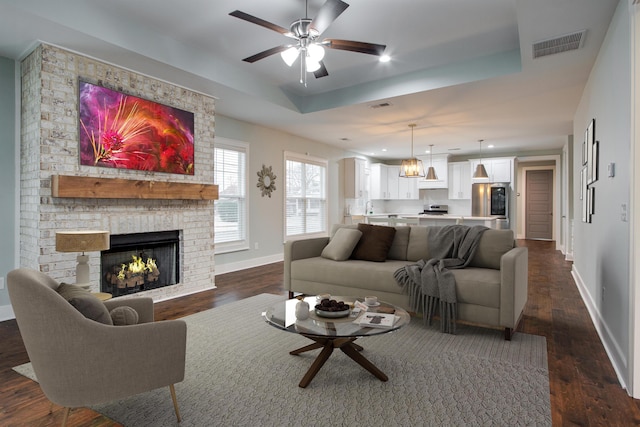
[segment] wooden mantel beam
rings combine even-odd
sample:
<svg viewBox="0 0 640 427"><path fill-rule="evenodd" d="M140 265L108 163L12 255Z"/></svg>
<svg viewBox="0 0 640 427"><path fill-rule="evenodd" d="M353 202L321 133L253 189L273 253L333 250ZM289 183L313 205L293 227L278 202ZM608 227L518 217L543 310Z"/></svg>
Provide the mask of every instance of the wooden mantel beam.
<svg viewBox="0 0 640 427"><path fill-rule="evenodd" d="M51 179L52 197L69 198L127 199L133 199L214 200L218 200L218 186L214 184L204 184L180 182L173 182L146 180L133 180L129 179L79 176L53 175Z"/></svg>

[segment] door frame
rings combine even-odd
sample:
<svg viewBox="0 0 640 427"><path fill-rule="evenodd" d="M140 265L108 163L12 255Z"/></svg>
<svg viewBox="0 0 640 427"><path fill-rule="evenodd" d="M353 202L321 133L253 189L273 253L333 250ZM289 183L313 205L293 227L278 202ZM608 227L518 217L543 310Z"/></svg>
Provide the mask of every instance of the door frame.
<svg viewBox="0 0 640 427"><path fill-rule="evenodd" d="M556 243L556 250L560 250L564 254L566 250L566 244L564 235L561 231L568 227L568 219L559 212L562 205L561 200L569 196L562 193L562 167L560 155L545 155L541 156L536 156L518 157L517 176L515 185L516 197L516 212L517 222L515 230L518 239L525 239L524 227L525 225L524 216L526 213L525 201L526 175L526 170L553 170L553 213L554 217L553 224L552 238ZM541 162L542 161L553 161L555 165L537 166L527 166L527 163ZM518 226L522 223L522 227Z"/></svg>

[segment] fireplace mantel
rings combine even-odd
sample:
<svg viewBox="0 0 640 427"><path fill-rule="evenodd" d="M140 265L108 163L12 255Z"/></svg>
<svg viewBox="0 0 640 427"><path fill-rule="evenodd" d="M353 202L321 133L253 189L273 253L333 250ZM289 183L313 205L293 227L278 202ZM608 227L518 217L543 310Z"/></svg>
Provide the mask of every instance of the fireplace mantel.
<svg viewBox="0 0 640 427"><path fill-rule="evenodd" d="M113 178L59 175L53 175L51 179L51 189L53 197L72 198L117 199L171 199L194 200L218 200L218 186L214 184L206 184L144 180L134 180L118 178Z"/></svg>

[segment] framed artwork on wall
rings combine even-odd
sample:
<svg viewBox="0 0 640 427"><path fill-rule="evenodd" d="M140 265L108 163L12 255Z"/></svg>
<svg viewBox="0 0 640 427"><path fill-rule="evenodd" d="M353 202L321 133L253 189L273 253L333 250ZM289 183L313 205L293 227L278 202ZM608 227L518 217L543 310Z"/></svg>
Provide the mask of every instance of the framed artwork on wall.
<svg viewBox="0 0 640 427"><path fill-rule="evenodd" d="M80 161L82 165L194 175L194 114L190 112L127 94L87 82L79 81L79 127Z"/></svg>
<svg viewBox="0 0 640 427"><path fill-rule="evenodd" d="M594 162L598 161L594 157L594 153L595 131L595 119L592 119L589 123L587 127L585 137L586 143L588 175L587 178L587 184L590 184L595 181L596 177L595 179L593 172L598 167L594 167Z"/></svg>

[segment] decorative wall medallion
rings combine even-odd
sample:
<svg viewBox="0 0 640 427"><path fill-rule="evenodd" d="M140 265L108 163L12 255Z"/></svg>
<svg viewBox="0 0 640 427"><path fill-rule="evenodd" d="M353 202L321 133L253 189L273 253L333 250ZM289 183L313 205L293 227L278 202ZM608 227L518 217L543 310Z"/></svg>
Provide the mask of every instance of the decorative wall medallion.
<svg viewBox="0 0 640 427"><path fill-rule="evenodd" d="M266 195L271 198L271 192L276 190L275 181L277 176L273 173L271 165L267 168L263 163L262 170L257 172L258 180L257 187L260 188L262 197Z"/></svg>

